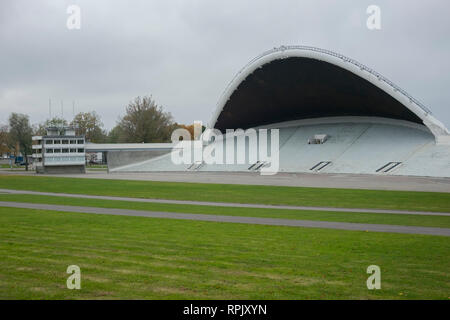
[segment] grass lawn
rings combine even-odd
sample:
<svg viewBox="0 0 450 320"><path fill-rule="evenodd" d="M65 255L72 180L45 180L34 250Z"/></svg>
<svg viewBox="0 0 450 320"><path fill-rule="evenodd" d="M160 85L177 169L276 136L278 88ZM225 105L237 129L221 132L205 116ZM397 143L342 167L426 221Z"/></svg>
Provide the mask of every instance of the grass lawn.
<svg viewBox="0 0 450 320"><path fill-rule="evenodd" d="M85 166L87 167L85 168L92 169L107 169L107 165L97 164L89 164Z"/></svg>
<svg viewBox="0 0 450 320"><path fill-rule="evenodd" d="M86 166L86 170L93 171L107 171L107 165L95 164L89 164L87 165Z"/></svg>
<svg viewBox="0 0 450 320"><path fill-rule="evenodd" d="M298 210L274 209L241 208L233 207L224 207L174 204L146 203L127 201L72 198L51 196L28 195L0 194L0 201L8 201L38 203L64 205L98 207L139 210L205 214L240 216L294 219L324 221L367 223L399 225L450 228L450 216L430 216L391 214L364 213L342 212L329 212Z"/></svg>
<svg viewBox="0 0 450 320"><path fill-rule="evenodd" d="M267 226L100 215L6 208L0 208L0 299L111 299L116 298L257 299L406 299L449 299L450 285L450 241L446 237ZM82 275L82 290L66 290L66 267L73 264L79 265ZM366 286L366 268L373 264L380 266L382 290L368 290Z"/></svg>
<svg viewBox="0 0 450 320"><path fill-rule="evenodd" d="M3 169L9 169L12 167L8 164L0 164L0 168ZM25 168L25 166L21 166L14 164L13 164L12 168L15 169Z"/></svg>
<svg viewBox="0 0 450 320"><path fill-rule="evenodd" d="M368 190L292 187L212 184L141 181L96 179L5 175L0 175L0 188L8 188L12 189L54 192L59 192L63 191L67 193L120 196L129 197L208 201L225 202L274 204L360 208L373 208L407 210L450 212L450 193Z"/></svg>

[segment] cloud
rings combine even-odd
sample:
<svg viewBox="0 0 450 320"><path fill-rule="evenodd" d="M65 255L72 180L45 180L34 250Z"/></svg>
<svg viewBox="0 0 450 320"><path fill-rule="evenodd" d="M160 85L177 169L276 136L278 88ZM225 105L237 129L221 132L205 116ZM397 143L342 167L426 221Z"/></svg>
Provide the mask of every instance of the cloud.
<svg viewBox="0 0 450 320"><path fill-rule="evenodd" d="M75 112L95 110L100 114L107 128L112 128L130 100L137 96L150 94L181 123L190 123L194 120L208 121L222 92L235 73L253 57L270 48L284 44L306 44L333 50L353 58L371 67L392 80L430 108L437 117L450 127L449 91L446 87L450 80L449 44L447 37L450 25L447 15L450 5L444 1L376 1L381 9L382 27L381 31L369 31L365 24L368 1L300 1L296 0L224 1L193 0L187 1L108 1L104 0L38 1L17 0L0 2L0 123L5 123L11 110L29 114L33 123L44 121L48 115L48 99L52 98L53 114L61 113L60 100L64 100L64 117L72 117L72 101L75 101ZM66 25L66 9L71 3L81 7L81 30L67 30Z"/></svg>

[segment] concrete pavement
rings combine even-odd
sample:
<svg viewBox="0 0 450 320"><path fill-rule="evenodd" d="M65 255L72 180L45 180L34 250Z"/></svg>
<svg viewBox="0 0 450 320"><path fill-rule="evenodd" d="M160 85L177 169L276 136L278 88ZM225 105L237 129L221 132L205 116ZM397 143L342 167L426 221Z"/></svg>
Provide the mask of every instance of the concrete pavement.
<svg viewBox="0 0 450 320"><path fill-rule="evenodd" d="M333 188L363 189L378 190L396 190L413 191L436 192L445 192L450 193L450 178L422 177L386 175L342 174L312 173L280 173L270 176L261 176L259 173L243 172L139 172L117 173L97 172L90 172L83 174L71 174L49 175L53 177L58 176L62 177L127 180L159 181L176 182L212 183L229 184L262 185L304 187ZM0 174L7 174L36 175L35 173L22 171L20 172L4 171L0 170Z"/></svg>
<svg viewBox="0 0 450 320"><path fill-rule="evenodd" d="M229 203L221 202L190 201L186 200L154 199L149 199L125 197L105 196L59 193L43 192L20 190L4 189L0 189L0 193L39 195L46 196L52 196L74 198L97 199L102 200L125 201L149 203L161 203L168 204L191 205L210 206L229 207L250 208L269 209L301 210L316 211L339 212L371 213L392 214L424 215L435 216L450 216L450 213L442 212L395 210L376 209L356 208L319 207L303 206L272 205L258 204Z"/></svg>
<svg viewBox="0 0 450 320"><path fill-rule="evenodd" d="M280 226L296 227L319 228L359 231L384 232L394 233L432 235L441 236L450 236L450 228L419 227L375 224L348 223L338 222L299 220L285 219L263 218L215 215L197 214L180 213L145 211L118 209L112 209L91 207L71 206L10 202L9 202L0 201L0 207L4 207L34 209L84 213L101 214L145 217L188 220L235 223Z"/></svg>

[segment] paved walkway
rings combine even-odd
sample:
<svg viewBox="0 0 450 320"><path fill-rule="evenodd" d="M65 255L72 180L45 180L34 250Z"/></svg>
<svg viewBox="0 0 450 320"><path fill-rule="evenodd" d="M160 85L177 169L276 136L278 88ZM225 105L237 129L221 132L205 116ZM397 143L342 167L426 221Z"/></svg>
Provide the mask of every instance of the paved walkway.
<svg viewBox="0 0 450 320"><path fill-rule="evenodd" d="M0 193L24 194L50 196L65 197L70 197L105 200L115 200L136 202L153 203L178 204L183 205L194 205L209 206L230 207L251 208L268 209L276 209L299 210L319 211L338 212L374 213L389 214L429 215L434 216L450 216L450 213L440 212L413 211L399 210L370 209L360 208L347 208L325 207L296 206L276 205L250 204L235 203L213 202L179 200L157 199L148 199L124 197L103 196L76 194L55 193L47 192L41 192L20 190L0 189Z"/></svg>
<svg viewBox="0 0 450 320"><path fill-rule="evenodd" d="M347 223L337 222L317 221L282 219L265 218L230 216L197 214L161 212L100 208L90 207L70 206L39 204L11 202L6 202L0 201L0 207L8 207L34 209L62 211L65 212L73 212L114 215L135 216L146 217L203 221L220 222L236 223L279 226L299 227L320 228L359 231L386 232L395 233L446 236L450 236L450 228L419 227L373 224Z"/></svg>
<svg viewBox="0 0 450 320"><path fill-rule="evenodd" d="M397 190L414 191L437 192L445 192L450 193L450 178L404 176L386 175L350 174L312 173L279 173L275 175L267 175L263 176L258 173L244 172L203 172L199 171L191 172L119 172L112 173L102 172L89 172L86 174L70 174L46 175L53 177L57 176L79 178L112 179L155 181L184 182L209 183L256 185L288 186L330 188L366 189L377 190ZM31 171L27 172L23 171L19 172L4 171L0 170L0 174L4 174L37 175Z"/></svg>

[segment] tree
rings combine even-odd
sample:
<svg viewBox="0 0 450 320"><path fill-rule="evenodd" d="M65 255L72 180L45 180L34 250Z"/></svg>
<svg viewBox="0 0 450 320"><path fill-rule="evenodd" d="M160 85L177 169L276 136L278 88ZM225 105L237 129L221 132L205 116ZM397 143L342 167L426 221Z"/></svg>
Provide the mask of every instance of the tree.
<svg viewBox="0 0 450 320"><path fill-rule="evenodd" d="M31 154L32 150L32 128L29 122L29 118L27 115L15 113L11 113L9 120L10 133L9 131L10 140L14 144L18 145L22 154L25 158L26 169L28 172L28 154ZM18 153L18 150L15 151Z"/></svg>
<svg viewBox="0 0 450 320"><path fill-rule="evenodd" d="M9 133L8 126L4 125L2 126L0 126L0 156L4 154L4 153L8 153L11 151L9 146L10 144L9 138L10 139Z"/></svg>
<svg viewBox="0 0 450 320"><path fill-rule="evenodd" d="M90 112L81 112L76 115L71 123L76 129L76 135L85 135L86 140L95 143L100 143L106 141L106 134L103 128L103 124L99 115L94 111Z"/></svg>
<svg viewBox="0 0 450 320"><path fill-rule="evenodd" d="M117 124L114 128L109 131L107 140L109 144L110 143L114 143L127 142L122 139L124 139L124 135L120 126L118 125Z"/></svg>
<svg viewBox="0 0 450 320"><path fill-rule="evenodd" d="M199 132L198 136L195 136L194 132L195 134L194 124L189 125L179 124L176 126L179 128L186 129L190 134L192 140L196 140L200 139L200 135L205 131L206 127L202 125L201 132Z"/></svg>
<svg viewBox="0 0 450 320"><path fill-rule="evenodd" d="M124 117L122 117L118 123L119 129L116 130L120 133L120 142L150 143L165 142L170 142L171 135L176 126L170 113L164 112L162 107L157 105L151 96L146 96L142 97L136 97L126 108L126 113Z"/></svg>
<svg viewBox="0 0 450 320"><path fill-rule="evenodd" d="M67 121L66 120L62 118L54 117L54 118L46 120L44 123L40 123L34 130L34 134L37 135L41 136L46 134L46 128L49 127L63 127L68 125Z"/></svg>
<svg viewBox="0 0 450 320"><path fill-rule="evenodd" d="M180 124L179 123L178 128L185 129L190 132L189 133L191 138L189 139L194 140L195 140L194 131L194 125L186 125Z"/></svg>

